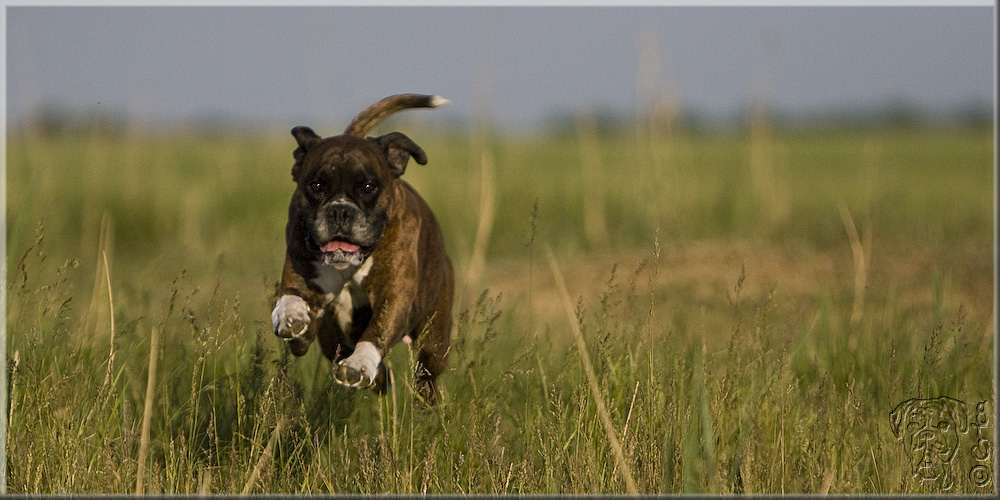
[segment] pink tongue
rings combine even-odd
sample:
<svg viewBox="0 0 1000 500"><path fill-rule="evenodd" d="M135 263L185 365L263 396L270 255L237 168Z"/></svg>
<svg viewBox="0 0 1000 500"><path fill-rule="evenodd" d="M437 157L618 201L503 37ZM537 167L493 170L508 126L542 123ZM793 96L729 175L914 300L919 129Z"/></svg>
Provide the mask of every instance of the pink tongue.
<svg viewBox="0 0 1000 500"><path fill-rule="evenodd" d="M360 247L357 245L342 241L331 241L322 247L322 252L332 252L337 250L341 250L348 253L353 253L359 250Z"/></svg>

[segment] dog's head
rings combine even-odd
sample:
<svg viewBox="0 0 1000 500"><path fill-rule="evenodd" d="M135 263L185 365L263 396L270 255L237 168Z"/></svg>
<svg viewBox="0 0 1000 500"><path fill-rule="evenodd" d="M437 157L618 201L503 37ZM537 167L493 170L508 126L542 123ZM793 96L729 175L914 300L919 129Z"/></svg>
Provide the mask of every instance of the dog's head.
<svg viewBox="0 0 1000 500"><path fill-rule="evenodd" d="M947 475L949 463L958 449L959 432L967 432L969 419L963 402L947 397L940 397L932 399L911 399L899 404L890 414L890 422L891 430L898 440L903 441L910 456L912 471L925 479L936 479Z"/></svg>
<svg viewBox="0 0 1000 500"><path fill-rule="evenodd" d="M290 208L293 216L301 226L301 231L289 231L289 237L305 238L305 247L314 259L340 270L360 265L374 249L388 224L387 212L397 180L404 172L411 156L421 165L428 161L423 150L403 134L396 132L376 138L365 138L343 135L322 139L309 127L296 127L291 131L298 144L293 154L295 159L292 176L297 185Z"/></svg>

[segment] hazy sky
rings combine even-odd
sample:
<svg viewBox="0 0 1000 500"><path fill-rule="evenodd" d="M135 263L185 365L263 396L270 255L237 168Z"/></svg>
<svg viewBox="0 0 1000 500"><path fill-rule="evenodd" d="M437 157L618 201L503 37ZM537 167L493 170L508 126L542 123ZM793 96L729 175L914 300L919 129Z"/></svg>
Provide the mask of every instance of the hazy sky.
<svg viewBox="0 0 1000 500"><path fill-rule="evenodd" d="M8 121L51 105L123 112L136 121L190 121L217 115L284 130L296 124L343 124L361 108L386 95L402 92L438 93L454 102L439 116L469 120L479 111L507 126L533 125L554 114L590 110L630 113L643 103L645 89L674 99L684 111L712 116L728 116L744 108L760 94L776 109L793 113L874 107L889 102L908 102L934 112L992 102L994 90L994 10L988 1L975 6L953 7L876 6L834 7L727 6L723 7L333 7L8 7L6 17Z"/></svg>

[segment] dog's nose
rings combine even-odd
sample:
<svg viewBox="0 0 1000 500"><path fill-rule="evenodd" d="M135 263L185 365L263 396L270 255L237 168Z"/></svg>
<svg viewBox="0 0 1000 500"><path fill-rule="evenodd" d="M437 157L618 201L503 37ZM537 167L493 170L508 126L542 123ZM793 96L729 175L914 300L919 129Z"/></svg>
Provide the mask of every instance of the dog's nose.
<svg viewBox="0 0 1000 500"><path fill-rule="evenodd" d="M336 227L348 227L353 221L353 219L357 211L356 207L349 203L342 202L329 205L326 210L328 220Z"/></svg>

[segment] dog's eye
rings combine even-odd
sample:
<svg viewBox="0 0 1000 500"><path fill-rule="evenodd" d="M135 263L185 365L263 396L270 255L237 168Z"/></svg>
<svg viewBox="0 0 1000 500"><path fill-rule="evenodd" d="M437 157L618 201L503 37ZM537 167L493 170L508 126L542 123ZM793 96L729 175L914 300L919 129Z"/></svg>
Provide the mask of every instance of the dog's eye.
<svg viewBox="0 0 1000 500"><path fill-rule="evenodd" d="M361 185L360 189L363 194L370 195L375 193L378 189L378 184L372 181L366 181Z"/></svg>
<svg viewBox="0 0 1000 500"><path fill-rule="evenodd" d="M323 192L324 187L323 183L318 181L313 182L309 184L309 189L314 193L319 194Z"/></svg>

